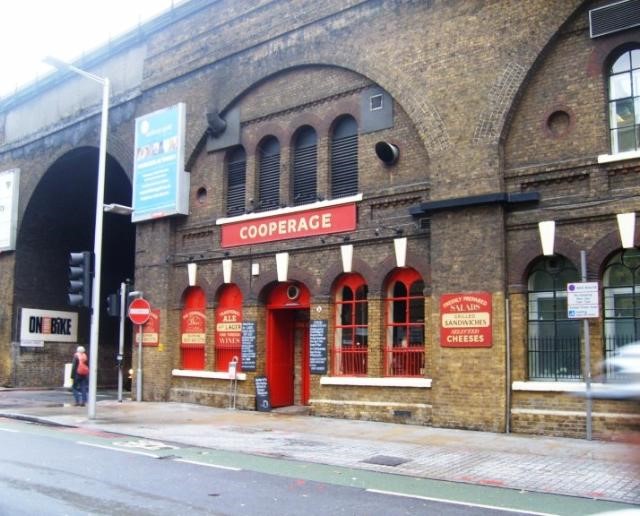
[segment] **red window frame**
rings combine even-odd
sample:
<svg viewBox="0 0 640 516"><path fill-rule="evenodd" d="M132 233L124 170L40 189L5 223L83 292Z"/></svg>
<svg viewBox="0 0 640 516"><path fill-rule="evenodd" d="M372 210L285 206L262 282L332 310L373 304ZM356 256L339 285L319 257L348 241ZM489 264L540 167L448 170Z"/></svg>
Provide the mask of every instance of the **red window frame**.
<svg viewBox="0 0 640 516"><path fill-rule="evenodd" d="M237 360L236 371L241 372L241 329L236 331L231 327L227 327L232 331L224 331L224 337L219 330L221 324L226 324L241 325L242 321L242 312L243 296L238 286L234 284L227 284L220 290L216 312L216 331L214 351L215 359L215 371L228 371L229 364L235 357ZM224 323L222 319L226 320Z"/></svg>
<svg viewBox="0 0 640 516"><path fill-rule="evenodd" d="M206 303L206 296L203 290L199 287L190 287L185 291L182 315L180 349L182 369L197 370L203 370L205 366L206 324L206 317L205 313ZM193 339L185 338L185 334L197 335L198 339ZM200 339L200 335L203 335L205 340ZM194 340L198 340L198 342L191 342Z"/></svg>
<svg viewBox="0 0 640 516"><path fill-rule="evenodd" d="M368 313L367 286L363 278L358 274L346 274L341 277L336 285L334 294L335 316L335 335L333 349L333 364L332 373L336 376L367 376L368 372Z"/></svg>
<svg viewBox="0 0 640 516"><path fill-rule="evenodd" d="M384 368L385 376L402 377L424 377L424 337L425 333L424 314L424 281L418 272L410 268L405 268L394 271L387 281L385 304L385 327L386 341L384 353Z"/></svg>

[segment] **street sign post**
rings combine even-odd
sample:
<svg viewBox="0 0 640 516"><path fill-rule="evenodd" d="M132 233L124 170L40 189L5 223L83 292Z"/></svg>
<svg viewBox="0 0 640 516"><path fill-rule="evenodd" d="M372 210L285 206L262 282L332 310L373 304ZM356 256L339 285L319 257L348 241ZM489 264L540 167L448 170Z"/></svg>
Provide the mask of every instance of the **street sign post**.
<svg viewBox="0 0 640 516"><path fill-rule="evenodd" d="M588 318L595 318L599 317L599 299L598 282L580 282L576 283L567 283L567 314L569 319Z"/></svg>
<svg viewBox="0 0 640 516"><path fill-rule="evenodd" d="M146 299L142 298L137 298L132 300L129 306L129 310L128 315L133 324L142 325L146 323L150 317L151 313L151 308L150 304Z"/></svg>
<svg viewBox="0 0 640 516"><path fill-rule="evenodd" d="M133 324L138 325L139 330L138 353L138 365L136 377L136 401L140 402L142 399L142 347L143 337L142 333L144 324L149 320L151 313L151 307L149 302L145 299L141 297L132 300L129 306L128 315Z"/></svg>

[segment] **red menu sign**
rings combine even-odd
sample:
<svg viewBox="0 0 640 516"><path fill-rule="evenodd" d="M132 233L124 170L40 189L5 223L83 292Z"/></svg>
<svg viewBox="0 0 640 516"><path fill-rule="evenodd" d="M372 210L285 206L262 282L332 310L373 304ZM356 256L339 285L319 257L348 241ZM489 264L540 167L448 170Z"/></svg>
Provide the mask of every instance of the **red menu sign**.
<svg viewBox="0 0 640 516"><path fill-rule="evenodd" d="M236 222L222 223L221 232L221 247L227 247L249 245L261 243L341 232L352 231L356 229L356 203L347 204L285 213L257 218L251 218Z"/></svg>
<svg viewBox="0 0 640 516"><path fill-rule="evenodd" d="M206 341L206 317L203 311L197 310L185 310L182 315L181 330L181 341L182 345L204 345Z"/></svg>
<svg viewBox="0 0 640 516"><path fill-rule="evenodd" d="M443 294L440 300L440 310L441 318L440 339L442 347L492 347L492 303L491 294L486 292L473 293Z"/></svg>
<svg viewBox="0 0 640 516"><path fill-rule="evenodd" d="M142 344L144 346L159 346L159 336L160 314L160 309L152 309L150 316L147 322L143 325L142 332L143 337Z"/></svg>

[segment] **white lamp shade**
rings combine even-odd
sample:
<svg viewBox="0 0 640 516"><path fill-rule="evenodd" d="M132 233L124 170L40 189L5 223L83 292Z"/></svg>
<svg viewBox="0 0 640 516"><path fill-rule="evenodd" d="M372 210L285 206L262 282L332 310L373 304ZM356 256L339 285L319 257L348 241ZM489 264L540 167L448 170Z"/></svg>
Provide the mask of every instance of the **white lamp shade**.
<svg viewBox="0 0 640 516"><path fill-rule="evenodd" d="M232 259L225 259L222 261L223 273L223 279L224 283L231 283L232 269Z"/></svg>
<svg viewBox="0 0 640 516"><path fill-rule="evenodd" d="M276 256L277 276L279 282L286 282L288 278L288 273L289 253L283 252L285 253L277 253Z"/></svg>
<svg viewBox="0 0 640 516"><path fill-rule="evenodd" d="M341 253L343 268L343 273L348 273L352 272L353 245L349 244L350 245L341 245Z"/></svg>
<svg viewBox="0 0 640 516"><path fill-rule="evenodd" d="M543 254L546 256L552 256L554 253L555 225L555 221L540 221L539 224L539 228L540 236L542 247Z"/></svg>
<svg viewBox="0 0 640 516"><path fill-rule="evenodd" d="M394 247L395 251L396 263L397 267L405 267L406 263L407 237L399 238L394 239Z"/></svg>
<svg viewBox="0 0 640 516"><path fill-rule="evenodd" d="M196 285L197 264L195 263L188 263L187 265L188 279L189 286L191 287Z"/></svg>
<svg viewBox="0 0 640 516"><path fill-rule="evenodd" d="M635 212L618 214L617 215L618 226L622 245L622 247L626 249L633 248L635 243Z"/></svg>

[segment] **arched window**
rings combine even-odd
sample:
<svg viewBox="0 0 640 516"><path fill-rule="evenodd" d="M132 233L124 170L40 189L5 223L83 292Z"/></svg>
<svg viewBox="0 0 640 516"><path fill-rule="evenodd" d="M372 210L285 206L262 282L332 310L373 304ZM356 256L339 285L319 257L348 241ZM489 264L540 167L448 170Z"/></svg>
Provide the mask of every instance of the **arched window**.
<svg viewBox="0 0 640 516"><path fill-rule="evenodd" d="M293 204L298 205L310 203L316 201L317 177L317 137L316 132L311 126L303 126L297 133L294 140L293 173Z"/></svg>
<svg viewBox="0 0 640 516"><path fill-rule="evenodd" d="M246 173L246 155L245 151L241 146L231 151L227 156L227 216L234 216L243 214L245 210L245 195Z"/></svg>
<svg viewBox="0 0 640 516"><path fill-rule="evenodd" d="M236 371L241 371L242 312L242 304L243 300L241 290L234 284L229 284L222 287L219 295L216 313L215 350L215 371L227 371L230 362L235 358L237 359Z"/></svg>
<svg viewBox="0 0 640 516"><path fill-rule="evenodd" d="M580 338L579 321L575 319L568 319L567 308L567 283L579 281L576 267L564 257L554 256L538 260L532 268L528 280L528 362L530 379L560 380L581 378L580 355Z"/></svg>
<svg viewBox="0 0 640 516"><path fill-rule="evenodd" d="M386 376L400 376L419 377L424 375L424 339L425 327L424 282L418 272L409 268L395 270L387 282L385 303L386 315L385 319L386 339L384 367Z"/></svg>
<svg viewBox="0 0 640 516"><path fill-rule="evenodd" d="M356 376L367 376L368 361L368 307L367 300L368 288L363 278L357 274L346 274L340 278L335 291L335 336L333 354L333 367L332 371L333 375Z"/></svg>
<svg viewBox="0 0 640 516"><path fill-rule="evenodd" d="M637 340L640 336L640 251L636 249L629 249L618 253L611 258L607 264L603 275L604 303L605 358L614 357L618 348ZM614 371L607 371L608 376Z"/></svg>
<svg viewBox="0 0 640 516"><path fill-rule="evenodd" d="M609 112L611 143L611 150L612 154L640 149L640 48L636 48L625 51L615 59L609 70Z"/></svg>
<svg viewBox="0 0 640 516"><path fill-rule="evenodd" d="M258 211L263 211L279 208L280 174L280 145L278 141L275 137L269 137L261 143L259 150L259 157L260 161L259 165L258 192L258 202L256 207Z"/></svg>
<svg viewBox="0 0 640 516"><path fill-rule="evenodd" d="M205 306L206 308L206 297L204 291L198 287L189 287L185 292L184 297L184 301L181 319L181 341L180 345L181 357L181 365L182 369L200 370L204 369L205 363L206 323Z"/></svg>
<svg viewBox="0 0 640 516"><path fill-rule="evenodd" d="M350 116L345 116L338 121L334 128L331 141L331 194L332 198L336 198L348 196L356 194L358 190L358 147L357 124L354 118Z"/></svg>

